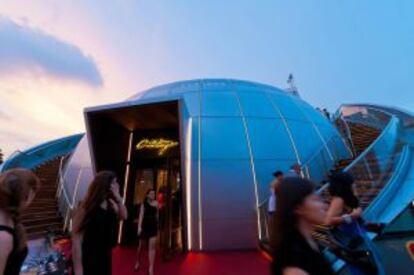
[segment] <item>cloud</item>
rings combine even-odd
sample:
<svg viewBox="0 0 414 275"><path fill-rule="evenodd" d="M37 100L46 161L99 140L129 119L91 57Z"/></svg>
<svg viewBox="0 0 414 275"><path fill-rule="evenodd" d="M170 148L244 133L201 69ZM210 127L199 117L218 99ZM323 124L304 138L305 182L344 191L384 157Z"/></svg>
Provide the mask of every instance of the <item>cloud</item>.
<svg viewBox="0 0 414 275"><path fill-rule="evenodd" d="M0 74L14 74L19 72L44 73L59 78L76 80L81 81L93 86L101 86L103 82L102 77L93 59L85 54L76 46L56 38L41 31L25 26L19 25L4 17L0 16Z"/></svg>
<svg viewBox="0 0 414 275"><path fill-rule="evenodd" d="M5 120L10 119L10 116L5 112L1 110L0 111L0 120Z"/></svg>

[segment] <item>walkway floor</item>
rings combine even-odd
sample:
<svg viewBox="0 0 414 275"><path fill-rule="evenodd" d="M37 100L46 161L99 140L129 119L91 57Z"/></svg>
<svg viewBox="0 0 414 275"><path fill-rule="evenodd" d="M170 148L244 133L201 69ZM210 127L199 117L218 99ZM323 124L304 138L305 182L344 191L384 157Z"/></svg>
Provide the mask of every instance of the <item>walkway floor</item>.
<svg viewBox="0 0 414 275"><path fill-rule="evenodd" d="M172 261L163 261L158 258L155 267L155 274L158 275L244 275L264 275L269 274L269 261L258 251L234 251L230 252L191 253L176 256ZM114 249L113 256L113 275L126 275L130 274L141 275L146 274L148 265L147 256L147 250L142 255L142 261L140 271L136 273L132 272L135 259L135 248L123 248L119 247Z"/></svg>

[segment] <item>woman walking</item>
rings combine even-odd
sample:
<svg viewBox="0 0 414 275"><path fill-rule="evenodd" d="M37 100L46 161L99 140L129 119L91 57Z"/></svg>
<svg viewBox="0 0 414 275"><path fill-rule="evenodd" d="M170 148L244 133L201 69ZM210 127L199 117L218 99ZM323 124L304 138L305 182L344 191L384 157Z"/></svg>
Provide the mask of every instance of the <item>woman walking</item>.
<svg viewBox="0 0 414 275"><path fill-rule="evenodd" d="M119 219L123 220L127 219L127 210L122 201L119 191L119 186L115 174L110 171L103 171L98 173L90 185L85 198L82 202L74 217L73 240L73 258L75 275L108 275L112 273L111 256L112 249L116 242L116 230Z"/></svg>
<svg viewBox="0 0 414 275"><path fill-rule="evenodd" d="M140 253L142 245L142 240L147 240L149 248L148 255L149 253L149 266L148 275L154 275L154 266L156 250L156 240L158 233L158 204L155 198L156 198L155 191L151 189L147 191L147 193L144 202L141 204L138 221L138 235L140 239L137 251L137 260L134 267L134 271L138 271L140 267Z"/></svg>
<svg viewBox="0 0 414 275"><path fill-rule="evenodd" d="M325 221L326 215L326 207L319 196L314 193L314 185L311 181L297 177L290 177L283 180L278 189L278 194L275 223L275 231L273 243L274 251L274 259L272 265L272 275L329 275L334 274L329 263L322 255L316 242L312 236L316 225L321 224Z"/></svg>
<svg viewBox="0 0 414 275"><path fill-rule="evenodd" d="M0 174L0 274L9 275L16 275L20 274L20 270L28 252L25 231L20 221L20 216L23 209L31 203L40 185L40 181L34 173L28 170L22 169L13 169Z"/></svg>

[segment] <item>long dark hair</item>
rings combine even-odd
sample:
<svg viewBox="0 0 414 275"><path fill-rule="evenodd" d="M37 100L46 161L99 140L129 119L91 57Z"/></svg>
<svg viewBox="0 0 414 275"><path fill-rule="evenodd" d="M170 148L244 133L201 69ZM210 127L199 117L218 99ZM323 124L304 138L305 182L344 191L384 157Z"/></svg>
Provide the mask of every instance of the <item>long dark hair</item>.
<svg viewBox="0 0 414 275"><path fill-rule="evenodd" d="M116 174L111 171L100 171L95 177L91 183L89 187L86 195L75 215L75 227L74 231L78 233L83 231L87 226L95 210L99 208L102 202L103 202L111 196L111 185L114 179L116 179Z"/></svg>
<svg viewBox="0 0 414 275"><path fill-rule="evenodd" d="M24 169L11 169L0 175L0 209L6 213L11 219L15 228L17 244L16 248L19 250L23 249L26 245L26 236L24 228L21 222L21 214L23 203L27 201L31 190L36 193L40 185L40 180L32 171Z"/></svg>
<svg viewBox="0 0 414 275"><path fill-rule="evenodd" d="M275 250L279 249L283 240L295 238L299 234L298 227L298 221L299 219L295 211L303 202L306 197L314 192L314 185L311 181L297 177L287 177L279 184L276 205L276 210L274 222L274 229L271 235L272 245Z"/></svg>
<svg viewBox="0 0 414 275"><path fill-rule="evenodd" d="M153 191L154 193L155 191L156 190L151 188L149 189L148 189L145 195L145 197L144 201L147 202L148 202L148 197L149 193ZM153 199L156 200L156 199L157 198Z"/></svg>
<svg viewBox="0 0 414 275"><path fill-rule="evenodd" d="M331 196L335 197L339 197L343 199L346 206L353 208L357 208L359 205L359 200L355 195L352 189L353 184L354 180L353 176L348 172L337 172L330 175L329 179L330 181L328 190Z"/></svg>

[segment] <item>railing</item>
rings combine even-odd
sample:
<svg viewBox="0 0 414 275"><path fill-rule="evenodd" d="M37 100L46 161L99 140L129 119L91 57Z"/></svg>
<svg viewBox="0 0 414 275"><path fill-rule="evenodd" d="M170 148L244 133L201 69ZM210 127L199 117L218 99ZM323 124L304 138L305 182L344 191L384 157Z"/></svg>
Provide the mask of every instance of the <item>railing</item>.
<svg viewBox="0 0 414 275"><path fill-rule="evenodd" d="M342 125L345 132L344 135L345 140L351 152L353 157L355 157L357 156L357 152L354 144L351 131L348 124L341 115L335 120L336 121L341 125Z"/></svg>
<svg viewBox="0 0 414 275"><path fill-rule="evenodd" d="M363 208L373 201L382 188L390 179L394 171L394 169L401 155L402 150L402 146L399 141L401 129L401 122L399 118L385 112L383 114L389 116L388 120L383 120L383 116L378 122L378 126L382 122L388 121L379 137L361 154L343 170L352 173L356 181L356 189L359 190L358 196ZM371 107L366 111L368 112L372 111ZM380 110L374 109L375 113Z"/></svg>
<svg viewBox="0 0 414 275"><path fill-rule="evenodd" d="M341 106L341 115L344 116L345 122L348 121L360 123L382 130L380 136L360 155L350 164L344 170L352 173L356 181L356 189L359 190L358 196L362 206L367 209L364 212L364 216L376 206L376 201L381 197L379 195L384 186L390 182L393 176L398 177L399 172L396 168L400 165L403 147L399 139L401 135L402 122L398 117L384 110L379 109L374 106L354 105ZM372 253L378 268L378 274L385 274L382 264L375 247L372 242L371 237L364 235L364 241L365 245ZM337 261L334 266L337 271L346 265L341 261ZM386 203L383 199L381 203ZM325 184L324 188L329 186Z"/></svg>
<svg viewBox="0 0 414 275"><path fill-rule="evenodd" d="M84 134L79 134L47 142L38 146L29 149L24 151L16 151L5 161L1 167L1 172L14 168L20 167L21 168L32 169L44 162L69 153L74 149Z"/></svg>
<svg viewBox="0 0 414 275"><path fill-rule="evenodd" d="M70 232L71 228L71 221L73 210L75 209L76 195L72 196L71 200L66 189L67 187L65 183L65 177L64 172L65 170L63 161L61 161L58 174L58 190L57 195L59 211L64 219L64 224L63 228L64 230L69 229ZM78 179L81 172L81 169L78 175Z"/></svg>
<svg viewBox="0 0 414 275"><path fill-rule="evenodd" d="M358 196L363 206L370 204L375 205L375 201L380 199L378 195L384 186L393 179L398 178L399 174L405 172L395 169L401 166L403 153L403 148L408 149L400 142L401 133L403 125L401 120L395 115L374 106L354 105L341 106L340 112L337 112L336 117L354 122L362 123L378 129L382 129L380 136L360 155L350 164L344 170L352 173L356 180L359 192ZM259 205L258 213L261 217L262 228L262 238L261 242L269 241L269 235L267 205L267 199ZM379 274L384 274L384 270L375 247L372 243L371 238L364 236L365 244L373 254L379 270ZM309 170L309 166L318 158L316 156L310 158L308 162L304 165L306 170ZM337 271L345 265L339 260L335 262L334 266ZM327 183L317 190L320 194L328 187ZM307 172L306 176L312 177L311 173ZM368 206L367 211L372 211ZM366 124L364 119L369 120Z"/></svg>

